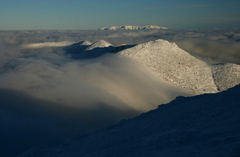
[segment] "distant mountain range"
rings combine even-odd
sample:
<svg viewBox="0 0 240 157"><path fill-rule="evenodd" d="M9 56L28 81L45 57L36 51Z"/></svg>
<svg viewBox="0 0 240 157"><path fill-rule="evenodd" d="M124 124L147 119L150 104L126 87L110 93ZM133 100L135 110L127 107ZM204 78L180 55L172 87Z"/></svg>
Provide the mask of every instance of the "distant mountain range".
<svg viewBox="0 0 240 157"><path fill-rule="evenodd" d="M117 26L105 27L98 29L101 30L142 30L157 29L169 29L165 27L161 27L154 25L150 25L140 26L136 26L126 25L124 26Z"/></svg>

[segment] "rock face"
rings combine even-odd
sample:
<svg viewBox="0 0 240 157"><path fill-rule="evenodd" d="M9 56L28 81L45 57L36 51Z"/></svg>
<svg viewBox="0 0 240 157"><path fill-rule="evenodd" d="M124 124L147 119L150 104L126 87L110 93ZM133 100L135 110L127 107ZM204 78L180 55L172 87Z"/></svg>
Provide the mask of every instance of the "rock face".
<svg viewBox="0 0 240 157"><path fill-rule="evenodd" d="M180 97L168 104L164 105L160 105L157 109L141 115L133 119L123 121L117 125L111 127L107 129L99 131L93 134L88 135L73 139L71 139L53 144L34 148L23 154L19 157L33 157L37 156L46 157L64 157L68 156L72 157L85 156L92 157L99 156L103 157L114 156L120 157L124 156L128 157L133 156L143 157L162 156L172 157L181 156L188 156L203 157L210 156L214 157L227 156L237 157L240 153L240 132L239 134L240 127L239 123L240 119L239 115L240 111L240 86L237 86L221 93L213 94L209 94L186 98Z"/></svg>
<svg viewBox="0 0 240 157"><path fill-rule="evenodd" d="M204 62L197 59L178 47L175 43L170 43L167 41L159 39L159 40L147 42L147 43L137 45L137 46L121 51L117 54L132 58L137 60L147 67L152 71L157 74L160 78L169 83L179 87L184 88L189 91L196 94L213 93L217 92L217 88L212 77L211 67Z"/></svg>
<svg viewBox="0 0 240 157"><path fill-rule="evenodd" d="M98 29L101 30L137 30L152 29L169 29L165 27L161 27L154 25L139 26L124 25L126 26L117 26L105 27Z"/></svg>
<svg viewBox="0 0 240 157"><path fill-rule="evenodd" d="M240 65L228 63L224 64L220 64L214 65L213 64L212 69L214 81L219 91L227 90L228 89L235 86L236 85L240 83Z"/></svg>

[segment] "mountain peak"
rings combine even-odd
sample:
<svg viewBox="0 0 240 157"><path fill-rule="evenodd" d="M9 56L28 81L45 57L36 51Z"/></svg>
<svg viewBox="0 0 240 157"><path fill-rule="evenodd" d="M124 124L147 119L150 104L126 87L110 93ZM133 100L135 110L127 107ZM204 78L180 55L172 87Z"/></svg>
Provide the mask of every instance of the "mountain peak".
<svg viewBox="0 0 240 157"><path fill-rule="evenodd" d="M104 40L100 40L94 43L85 50L91 50L95 48L103 48L112 46L113 45L109 43Z"/></svg>
<svg viewBox="0 0 240 157"><path fill-rule="evenodd" d="M210 67L204 62L194 57L185 51L179 48L175 43L171 43L165 40L159 39L158 40L152 41L134 46L134 47L121 51L118 54L135 59L147 67L162 79L167 82L179 87L184 88L189 91L196 94L213 93L217 92L217 88L212 77L212 72Z"/></svg>
<svg viewBox="0 0 240 157"><path fill-rule="evenodd" d="M92 45L92 43L88 41L81 41L79 44L83 46L88 46Z"/></svg>

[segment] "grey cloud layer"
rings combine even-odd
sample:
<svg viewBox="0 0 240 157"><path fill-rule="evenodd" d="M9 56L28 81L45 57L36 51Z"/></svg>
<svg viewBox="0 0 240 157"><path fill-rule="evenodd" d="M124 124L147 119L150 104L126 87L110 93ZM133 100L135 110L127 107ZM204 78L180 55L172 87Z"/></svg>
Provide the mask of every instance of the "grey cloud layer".
<svg viewBox="0 0 240 157"><path fill-rule="evenodd" d="M83 37L77 38L74 32L46 32L41 33L37 32L1 32L0 51L0 92L2 96L0 102L0 112L1 114L0 125L3 129L0 134L1 142L1 149L0 154L8 153L14 149L16 153L28 148L33 145L48 141L75 136L79 134L96 130L116 123L122 119L133 117L141 113L157 107L158 104L167 103L179 95L187 95L189 94L158 80L152 73L135 61L111 54L107 54L97 59L83 60L77 60L73 58L66 51L65 47L42 47L38 49L22 49L24 45L40 42L43 37L45 42L77 41L84 37L92 41L97 40L99 37L93 31L84 36L85 32L81 32ZM20 148L19 143L24 143ZM60 35L66 33L64 37Z"/></svg>
<svg viewBox="0 0 240 157"><path fill-rule="evenodd" d="M240 36L240 29L224 30L213 29L211 30L148 30L126 31L26 31L4 32L0 32L1 40L5 43L9 45L15 45L19 44L24 45L27 43L55 42L60 42L65 41L74 42L83 40L87 40L93 42L100 40L105 40L117 46L124 44L132 45L154 40L159 39L163 39L177 43L179 47L185 50L190 53L202 56L202 58L208 57L208 60L212 60L216 62L231 62L235 63L240 64L240 50L239 46Z"/></svg>

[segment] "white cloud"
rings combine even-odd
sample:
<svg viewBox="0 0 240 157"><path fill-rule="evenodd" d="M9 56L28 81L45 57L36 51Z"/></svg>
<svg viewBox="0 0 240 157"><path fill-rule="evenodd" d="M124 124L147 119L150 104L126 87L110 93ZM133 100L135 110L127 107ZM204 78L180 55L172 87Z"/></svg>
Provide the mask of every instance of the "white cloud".
<svg viewBox="0 0 240 157"><path fill-rule="evenodd" d="M74 136L85 132L89 132L116 123L122 119L136 116L143 112L156 108L159 104L166 103L170 101L179 95L187 95L189 94L177 88L160 81L150 72L138 63L131 60L110 54L96 59L86 60L76 60L66 53L64 48L60 47L48 47L21 49L22 44L7 43L3 40L0 44L0 93L2 97L0 99L0 112L2 117L0 120L0 127L5 129L0 132L0 138L5 141L6 149L9 148L21 151L18 142L25 143L24 149L43 142ZM18 135L12 142L8 142L14 135ZM39 40L29 38L28 40L32 41ZM25 40L23 44L29 44Z"/></svg>

